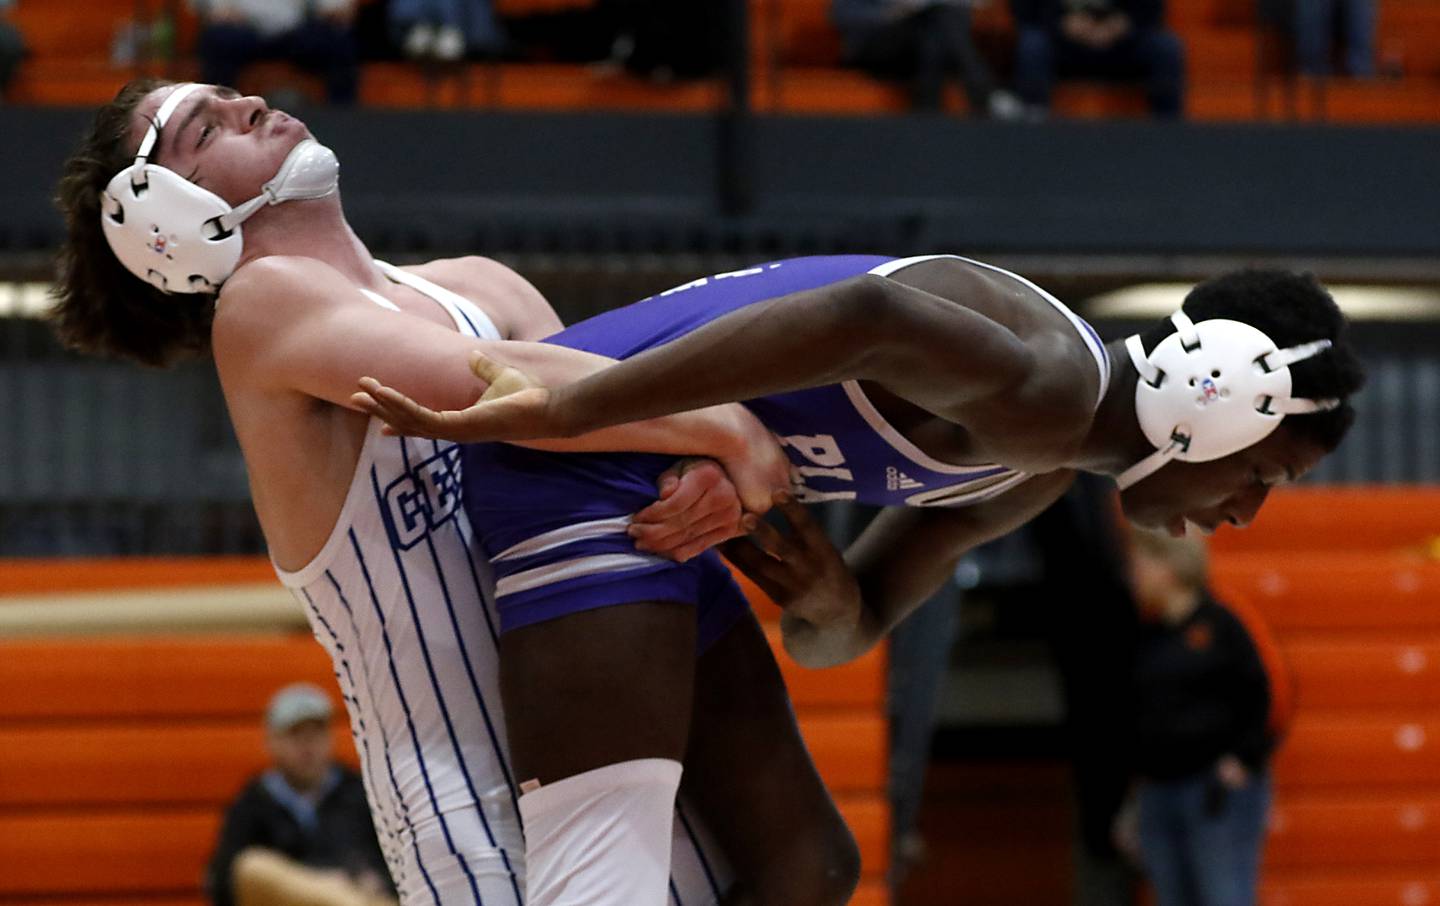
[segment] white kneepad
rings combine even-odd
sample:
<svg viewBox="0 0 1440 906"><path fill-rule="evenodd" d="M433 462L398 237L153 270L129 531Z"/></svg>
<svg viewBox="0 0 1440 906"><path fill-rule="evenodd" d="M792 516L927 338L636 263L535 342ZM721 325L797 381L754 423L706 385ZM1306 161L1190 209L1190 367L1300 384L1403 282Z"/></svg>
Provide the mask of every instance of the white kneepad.
<svg viewBox="0 0 1440 906"><path fill-rule="evenodd" d="M623 762L588 771L522 794L518 800L526 841L527 906L663 906L667 902L675 802L682 770L680 762L654 758Z"/></svg>

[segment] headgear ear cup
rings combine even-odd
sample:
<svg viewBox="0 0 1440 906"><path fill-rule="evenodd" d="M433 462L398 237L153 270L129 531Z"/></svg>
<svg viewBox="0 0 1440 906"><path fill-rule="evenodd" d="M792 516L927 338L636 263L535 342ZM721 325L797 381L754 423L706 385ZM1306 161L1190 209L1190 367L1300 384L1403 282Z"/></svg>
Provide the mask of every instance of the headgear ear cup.
<svg viewBox="0 0 1440 906"><path fill-rule="evenodd" d="M1215 318L1195 324L1182 310L1170 316L1177 329L1146 356L1139 336L1127 337L1126 349L1141 378L1137 382L1135 408L1140 427L1157 451L1123 472L1116 480L1122 490L1151 475L1172 459L1198 463L1219 459L1257 444L1277 428L1285 415L1320 411L1338 406L1340 400L1312 400L1292 397L1290 365L1318 354L1332 345L1325 339L1281 350L1263 331L1243 322Z"/></svg>
<svg viewBox="0 0 1440 906"><path fill-rule="evenodd" d="M185 98L203 86L192 83L178 86L161 105L140 146L134 163L113 177L101 195L101 217L104 234L115 256L128 271L167 293L215 293L237 266L244 248L240 224L262 206L295 199L324 197L337 189L339 164L331 150L308 138L296 145L260 194L237 207L165 167L149 162L163 127Z"/></svg>

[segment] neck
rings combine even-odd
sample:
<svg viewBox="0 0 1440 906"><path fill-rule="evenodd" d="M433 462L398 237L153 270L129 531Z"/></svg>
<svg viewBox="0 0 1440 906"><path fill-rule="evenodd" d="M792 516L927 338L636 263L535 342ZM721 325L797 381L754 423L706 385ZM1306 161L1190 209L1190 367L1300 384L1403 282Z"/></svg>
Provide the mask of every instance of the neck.
<svg viewBox="0 0 1440 906"><path fill-rule="evenodd" d="M337 193L322 199L288 201L261 209L243 225L244 252L239 266L264 257L279 255L313 258L325 262L360 286L375 286L384 282L369 251L347 222Z"/></svg>
<svg viewBox="0 0 1440 906"><path fill-rule="evenodd" d="M1109 342L1105 347L1110 363L1111 379L1105 395L1098 406L1089 432L1071 466L1084 471L1115 476L1155 450L1141 430L1135 410L1135 394L1138 376L1121 339Z"/></svg>

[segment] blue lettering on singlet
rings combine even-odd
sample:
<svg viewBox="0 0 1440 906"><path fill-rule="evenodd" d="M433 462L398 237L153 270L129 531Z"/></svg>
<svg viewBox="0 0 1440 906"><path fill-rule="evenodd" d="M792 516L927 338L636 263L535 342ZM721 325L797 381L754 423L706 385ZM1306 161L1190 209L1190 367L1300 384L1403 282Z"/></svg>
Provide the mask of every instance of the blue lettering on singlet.
<svg viewBox="0 0 1440 906"><path fill-rule="evenodd" d="M392 533L392 543L399 549L409 549L428 537L438 527L455 516L461 506L461 452L459 446L450 446L414 465L384 488L383 497L389 517L386 521Z"/></svg>

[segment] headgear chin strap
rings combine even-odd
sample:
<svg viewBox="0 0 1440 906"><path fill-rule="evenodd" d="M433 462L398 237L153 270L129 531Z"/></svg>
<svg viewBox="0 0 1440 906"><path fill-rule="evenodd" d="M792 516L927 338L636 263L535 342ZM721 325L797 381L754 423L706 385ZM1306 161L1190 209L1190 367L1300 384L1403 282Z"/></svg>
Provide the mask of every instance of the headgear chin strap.
<svg viewBox="0 0 1440 906"><path fill-rule="evenodd" d="M1178 332L1166 337L1147 357L1138 334L1126 339L1126 348L1140 376L1136 390L1136 412L1142 431L1157 450L1119 475L1117 482L1122 491L1152 474L1174 458L1192 463L1216 460L1252 446L1270 434L1287 414L1311 413L1335 408L1341 401L1334 399L1315 400L1291 397L1292 380L1289 366L1318 354L1332 345L1327 338L1281 350L1265 333L1246 323L1225 319L1211 319L1195 324L1181 309L1170 316Z"/></svg>
<svg viewBox="0 0 1440 906"><path fill-rule="evenodd" d="M191 82L176 88L164 101L142 141L134 163L115 175L101 194L102 220L105 237L116 257L127 270L166 293L215 293L238 265L243 246L240 224L262 207L291 200L320 198L337 191L339 163L332 150L308 138L296 145L259 195L236 207L171 170L149 162L162 128L188 94L204 86Z"/></svg>

